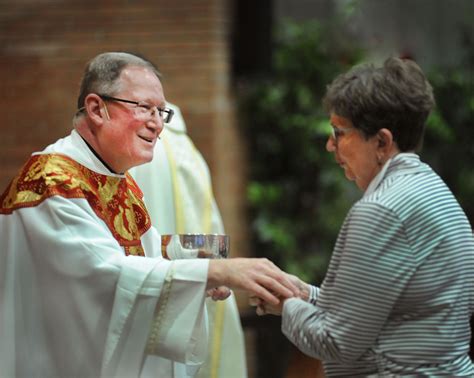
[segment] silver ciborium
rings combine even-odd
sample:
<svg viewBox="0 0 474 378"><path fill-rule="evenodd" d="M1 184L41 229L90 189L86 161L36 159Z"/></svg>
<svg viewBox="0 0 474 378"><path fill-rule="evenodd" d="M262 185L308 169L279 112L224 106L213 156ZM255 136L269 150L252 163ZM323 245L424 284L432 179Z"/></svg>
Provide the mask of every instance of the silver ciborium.
<svg viewBox="0 0 474 378"><path fill-rule="evenodd" d="M171 260L182 259L198 258L219 259L228 257L230 244L230 239L228 235L218 234L169 234L167 235L161 235L161 248L163 257Z"/></svg>

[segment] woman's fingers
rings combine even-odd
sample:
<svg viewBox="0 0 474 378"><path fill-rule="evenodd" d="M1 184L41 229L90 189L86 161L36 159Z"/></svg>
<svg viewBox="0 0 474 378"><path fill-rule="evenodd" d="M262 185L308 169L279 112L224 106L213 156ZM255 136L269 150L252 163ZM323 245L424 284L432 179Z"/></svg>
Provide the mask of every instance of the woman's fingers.
<svg viewBox="0 0 474 378"><path fill-rule="evenodd" d="M266 315L265 307L262 303L262 305L257 306L256 310L256 314L260 316Z"/></svg>

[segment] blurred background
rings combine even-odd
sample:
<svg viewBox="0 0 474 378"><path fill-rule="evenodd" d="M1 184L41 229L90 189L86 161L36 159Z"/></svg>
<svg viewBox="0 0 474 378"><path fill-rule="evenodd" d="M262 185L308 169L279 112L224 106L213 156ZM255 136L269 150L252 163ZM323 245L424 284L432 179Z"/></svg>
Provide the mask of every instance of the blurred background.
<svg viewBox="0 0 474 378"><path fill-rule="evenodd" d="M342 172L324 149L330 125L320 103L325 87L336 75L363 61L381 62L390 55L409 57L417 61L429 77L435 89L437 108L430 118L421 157L437 170L460 201L472 224L474 220L474 133L472 129L474 103L474 0L142 0L0 0L0 112L3 120L0 130L3 147L0 151L0 185L2 192L29 155L70 132L82 71L88 60L103 51L128 51L142 54L154 62L162 73L166 98L181 108L191 137L206 159L212 172L215 194L232 241L232 256L265 256L285 269L317 285L322 280L339 227L351 205L361 195L352 183L346 182ZM245 295L240 293L237 300L246 337L249 377L315 377L318 364L298 353L280 334L280 320L276 317L257 318L248 306Z"/></svg>

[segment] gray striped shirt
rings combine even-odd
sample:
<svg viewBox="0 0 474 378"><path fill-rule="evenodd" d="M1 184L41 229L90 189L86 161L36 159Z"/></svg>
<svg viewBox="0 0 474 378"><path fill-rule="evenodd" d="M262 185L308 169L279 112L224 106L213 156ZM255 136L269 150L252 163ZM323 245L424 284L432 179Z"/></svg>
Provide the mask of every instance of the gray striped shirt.
<svg viewBox="0 0 474 378"><path fill-rule="evenodd" d="M350 210L340 231L326 277L313 304L297 299L285 301L282 323L282 331L298 348L307 354L323 360L327 377L360 376L402 377L474 376L474 366L469 357L470 330L469 321L474 308L474 239L469 221L453 195L438 175L415 154L402 153L394 157L373 181L362 198Z"/></svg>

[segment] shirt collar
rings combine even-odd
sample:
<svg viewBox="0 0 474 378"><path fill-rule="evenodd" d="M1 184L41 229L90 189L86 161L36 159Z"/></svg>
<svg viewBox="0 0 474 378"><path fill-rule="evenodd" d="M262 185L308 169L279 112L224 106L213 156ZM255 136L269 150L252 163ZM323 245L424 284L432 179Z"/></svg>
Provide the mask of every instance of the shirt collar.
<svg viewBox="0 0 474 378"><path fill-rule="evenodd" d="M109 171L114 174L121 174L116 172L103 160L103 159L95 150L87 141L87 140L82 137L83 136L79 134L84 142L87 146L89 149L94 155Z"/></svg>
<svg viewBox="0 0 474 378"><path fill-rule="evenodd" d="M69 157L78 162L78 163L95 172L104 175L124 178L126 175L113 173L94 153L88 146L79 133L74 128L69 136L58 140L54 143L48 146L42 151L33 153L33 155L42 154L61 154Z"/></svg>
<svg viewBox="0 0 474 378"><path fill-rule="evenodd" d="M395 172L409 167L417 169L420 165L420 160L418 155L414 153L410 152L403 152L395 155L387 161L379 172L372 180L364 193L363 198L373 193L378 187L385 177L390 175Z"/></svg>

